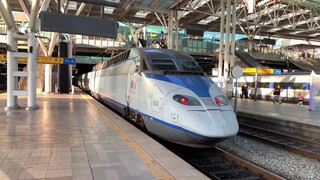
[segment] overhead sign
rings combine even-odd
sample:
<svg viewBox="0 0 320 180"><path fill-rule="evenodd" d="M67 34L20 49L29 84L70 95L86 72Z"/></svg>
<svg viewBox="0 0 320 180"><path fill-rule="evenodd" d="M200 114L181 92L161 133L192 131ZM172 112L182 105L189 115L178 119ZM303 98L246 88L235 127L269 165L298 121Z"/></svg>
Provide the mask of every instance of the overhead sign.
<svg viewBox="0 0 320 180"><path fill-rule="evenodd" d="M243 73L256 73L257 72L257 68L242 68Z"/></svg>
<svg viewBox="0 0 320 180"><path fill-rule="evenodd" d="M48 57L38 56L37 59L37 63L52 64L75 64L75 59L73 58L64 58L52 57ZM0 61L7 61L7 57L6 54L0 54ZM27 63L28 61L28 59L26 58L18 58L18 62L23 63Z"/></svg>
<svg viewBox="0 0 320 180"><path fill-rule="evenodd" d="M58 32L65 33L85 35L112 38L117 38L118 22L114 20L105 19L82 16L79 16L68 14L57 13L57 12L42 11L40 14L41 24L41 30L44 31Z"/></svg>
<svg viewBox="0 0 320 180"><path fill-rule="evenodd" d="M251 73L266 74L281 74L281 70L279 69L262 68L242 68L242 72L245 73L249 74Z"/></svg>
<svg viewBox="0 0 320 180"><path fill-rule="evenodd" d="M63 64L75 64L75 59L71 58L64 58L63 60Z"/></svg>
<svg viewBox="0 0 320 180"><path fill-rule="evenodd" d="M273 74L273 69L269 69L265 68L267 69L263 68L258 68L258 73L261 74Z"/></svg>
<svg viewBox="0 0 320 180"><path fill-rule="evenodd" d="M281 70L279 69L273 69L273 74L281 74Z"/></svg>
<svg viewBox="0 0 320 180"><path fill-rule="evenodd" d="M38 58L37 56L37 62L40 63L56 64L63 64L63 58L51 57L43 57L39 56Z"/></svg>

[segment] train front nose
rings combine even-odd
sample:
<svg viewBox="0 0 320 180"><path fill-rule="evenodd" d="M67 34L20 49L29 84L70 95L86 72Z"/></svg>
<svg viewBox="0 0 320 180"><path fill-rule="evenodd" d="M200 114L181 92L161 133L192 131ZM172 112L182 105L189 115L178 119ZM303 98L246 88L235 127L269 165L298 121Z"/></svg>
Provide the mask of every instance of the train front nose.
<svg viewBox="0 0 320 180"><path fill-rule="evenodd" d="M178 103L174 100L169 103L166 103L164 107L164 118L173 125L168 127L167 135L170 137L170 141L190 146L199 147L210 147L215 145L215 143L222 141L237 134L239 128L234 112L229 104L220 106L216 103L220 103L219 101L213 102L211 98L201 99L201 105L183 105Z"/></svg>
<svg viewBox="0 0 320 180"><path fill-rule="evenodd" d="M218 142L237 134L239 127L235 115L228 99L224 96L219 88L212 85L209 90L199 86L195 91L196 93L186 89L181 89L170 92L166 97L163 109L164 121L169 122L170 126L168 126L168 135L171 139L177 143L198 147L203 146L211 146Z"/></svg>
<svg viewBox="0 0 320 180"><path fill-rule="evenodd" d="M235 115L232 111L228 110L224 111L220 110L207 110L205 111L189 111L184 114L181 118L181 127L187 130L188 136L196 141L199 141L199 143L203 143L218 142L237 134L239 127Z"/></svg>

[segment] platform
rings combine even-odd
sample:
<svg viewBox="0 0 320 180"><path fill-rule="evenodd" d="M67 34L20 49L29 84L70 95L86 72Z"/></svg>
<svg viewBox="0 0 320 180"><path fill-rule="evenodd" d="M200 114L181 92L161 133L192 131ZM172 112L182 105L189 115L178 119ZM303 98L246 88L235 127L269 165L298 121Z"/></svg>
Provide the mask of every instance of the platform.
<svg viewBox="0 0 320 180"><path fill-rule="evenodd" d="M37 95L37 100L38 110L30 111L25 110L27 99L19 99L19 104L22 108L12 111L5 111L3 110L6 105L6 94L0 94L0 179L84 179L110 179L114 180L119 179L141 180L160 179L195 179L199 180L208 178L148 136L126 121L116 114L97 102L89 96L81 92L77 92L73 95L65 94L43 94Z"/></svg>
<svg viewBox="0 0 320 180"><path fill-rule="evenodd" d="M238 109L237 113L238 121L247 123L255 125L258 124L266 128L273 130L277 130L290 133L294 133L299 135L317 139L320 139L320 111L309 111L309 106L307 105L300 106L296 104L282 102L280 105L277 101L275 104L271 101L265 101L259 100L255 102L253 101L255 100L238 99ZM233 100L231 103L234 104Z"/></svg>

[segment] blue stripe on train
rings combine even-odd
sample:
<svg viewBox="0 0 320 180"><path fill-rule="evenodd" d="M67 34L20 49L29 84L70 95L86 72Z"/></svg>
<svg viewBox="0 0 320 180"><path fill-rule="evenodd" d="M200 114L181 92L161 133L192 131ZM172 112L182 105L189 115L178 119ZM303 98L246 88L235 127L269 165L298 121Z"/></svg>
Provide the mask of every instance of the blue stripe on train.
<svg viewBox="0 0 320 180"><path fill-rule="evenodd" d="M174 75L170 75L152 74L147 73L146 72L145 77L163 81L182 86L190 90L196 94L200 97L210 97L209 90L210 87L213 83L213 81L207 77L205 76L190 76Z"/></svg>
<svg viewBox="0 0 320 180"><path fill-rule="evenodd" d="M187 133L195 135L201 138L208 139L209 137L204 136L188 130L181 127L182 126L177 126L166 122L160 119L158 119L154 117L141 112L142 111L138 111L129 107L131 111L134 111L132 112L138 113L147 118L153 121L169 127L177 130L183 131ZM106 100L115 104L118 106L122 107L126 107L127 106L117 101L111 99L104 96L102 98L106 99Z"/></svg>

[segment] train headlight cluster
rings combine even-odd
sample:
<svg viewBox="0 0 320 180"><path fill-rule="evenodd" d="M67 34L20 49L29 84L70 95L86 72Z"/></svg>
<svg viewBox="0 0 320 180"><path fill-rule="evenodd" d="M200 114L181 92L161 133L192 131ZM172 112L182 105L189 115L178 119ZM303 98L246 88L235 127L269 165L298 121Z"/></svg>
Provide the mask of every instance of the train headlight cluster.
<svg viewBox="0 0 320 180"><path fill-rule="evenodd" d="M217 105L221 106L225 106L229 105L229 101L225 96L221 95L217 96L216 96L214 100Z"/></svg>
<svg viewBox="0 0 320 180"><path fill-rule="evenodd" d="M191 96L181 95L175 95L174 94L173 99L181 104L185 105L194 106L199 106L201 105L199 101L195 98Z"/></svg>

